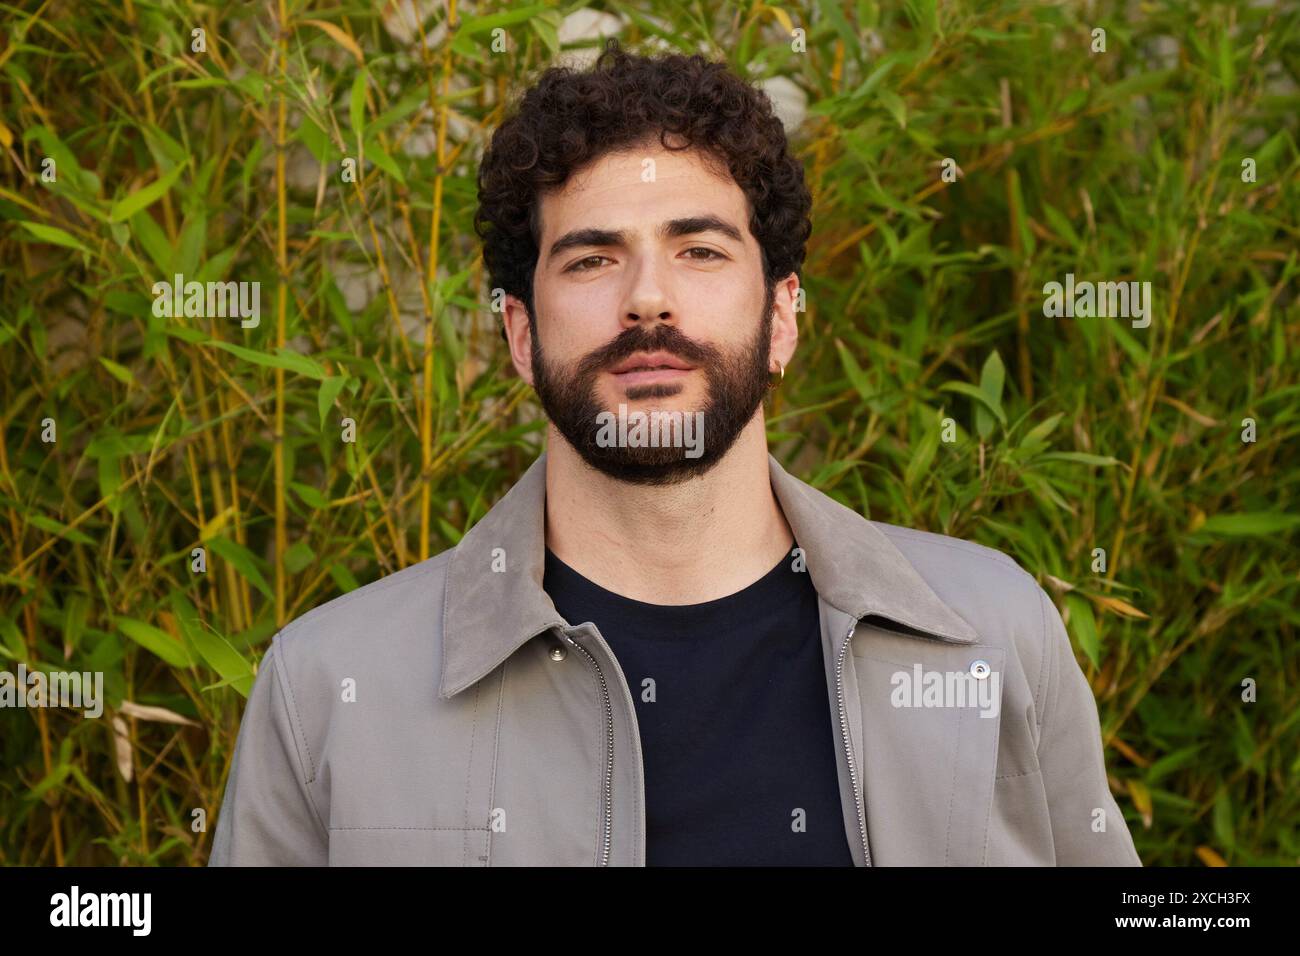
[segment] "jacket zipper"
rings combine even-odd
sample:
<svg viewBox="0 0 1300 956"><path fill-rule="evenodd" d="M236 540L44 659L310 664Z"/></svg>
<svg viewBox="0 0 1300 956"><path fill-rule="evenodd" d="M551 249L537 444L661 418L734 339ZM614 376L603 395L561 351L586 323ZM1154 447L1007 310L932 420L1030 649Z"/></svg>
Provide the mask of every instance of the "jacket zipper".
<svg viewBox="0 0 1300 956"><path fill-rule="evenodd" d="M603 848L599 866L608 866L611 847L612 825L612 783L615 742L615 735L611 700L604 674L594 656L565 633L564 638L584 655L594 669L600 684L607 722L607 749L604 785Z"/></svg>
<svg viewBox="0 0 1300 956"><path fill-rule="evenodd" d="M836 685L841 734L850 773L854 797L854 801L860 832L864 857L864 865L871 866L864 815L859 794L858 779L850 741L842 682L843 664L857 624L856 619L848 632L837 662L836 673Z"/></svg>
<svg viewBox="0 0 1300 956"><path fill-rule="evenodd" d="M563 634L565 639L584 655L594 670L599 680L606 717L607 735L607 747L604 786L604 804L602 850L599 866L607 866L610 854L612 833L612 784L615 737L611 700L605 676L594 656L567 634ZM864 857L864 865L871 866L865 822L859 794L858 780L849 737L843 689L843 664L857 624L856 619L849 630L837 661L836 676L836 686L841 735L849 768Z"/></svg>

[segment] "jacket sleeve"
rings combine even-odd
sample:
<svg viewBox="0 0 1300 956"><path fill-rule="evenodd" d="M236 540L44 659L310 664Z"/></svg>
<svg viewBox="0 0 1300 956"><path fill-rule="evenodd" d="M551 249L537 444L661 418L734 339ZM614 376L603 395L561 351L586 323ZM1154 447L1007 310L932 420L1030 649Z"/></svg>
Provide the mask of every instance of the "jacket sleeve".
<svg viewBox="0 0 1300 956"><path fill-rule="evenodd" d="M1047 799L1057 866L1142 866L1124 818L1110 791L1105 768L1098 711L1093 693L1075 658L1062 618L1044 591L1039 588L1045 631L1046 688L1043 705L1043 719L1037 752Z"/></svg>
<svg viewBox="0 0 1300 956"><path fill-rule="evenodd" d="M282 662L283 650L278 633L261 662L245 707L209 859L209 866L267 866L326 865L328 861L328 833L312 800L298 734L293 690Z"/></svg>

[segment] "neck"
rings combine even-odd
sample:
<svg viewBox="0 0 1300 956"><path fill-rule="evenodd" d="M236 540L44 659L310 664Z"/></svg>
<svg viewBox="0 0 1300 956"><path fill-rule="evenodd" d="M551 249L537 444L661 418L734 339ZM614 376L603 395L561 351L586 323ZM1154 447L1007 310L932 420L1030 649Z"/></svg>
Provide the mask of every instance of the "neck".
<svg viewBox="0 0 1300 956"><path fill-rule="evenodd" d="M552 427L548 428L545 543L560 560L604 589L646 603L676 605L702 603L737 592L769 572L793 546L793 536L773 492L770 481L765 429L761 410L755 414L725 456L705 474L670 486L636 485L618 481L590 467Z"/></svg>

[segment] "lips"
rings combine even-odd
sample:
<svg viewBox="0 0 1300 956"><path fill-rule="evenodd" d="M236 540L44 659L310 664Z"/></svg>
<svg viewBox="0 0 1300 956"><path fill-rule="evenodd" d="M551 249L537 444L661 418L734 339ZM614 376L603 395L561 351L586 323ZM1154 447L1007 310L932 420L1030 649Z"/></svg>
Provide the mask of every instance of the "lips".
<svg viewBox="0 0 1300 956"><path fill-rule="evenodd" d="M661 369L685 371L691 370L695 367L666 352L656 352L654 353L639 353L628 358L617 364L610 370L612 374L618 375L636 371L647 371Z"/></svg>

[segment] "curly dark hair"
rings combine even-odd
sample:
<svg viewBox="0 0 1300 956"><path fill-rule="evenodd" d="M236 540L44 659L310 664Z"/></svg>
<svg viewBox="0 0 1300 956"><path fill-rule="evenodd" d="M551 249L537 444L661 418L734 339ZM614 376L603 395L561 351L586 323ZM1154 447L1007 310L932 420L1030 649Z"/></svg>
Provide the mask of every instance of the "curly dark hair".
<svg viewBox="0 0 1300 956"><path fill-rule="evenodd" d="M481 239L490 285L522 300L535 324L532 280L539 253L540 194L562 187L571 174L609 152L634 147L656 136L663 148L700 148L707 158L727 170L747 197L751 212L750 229L762 251L764 280L769 292L778 280L801 270L811 226L811 196L805 184L802 164L790 153L784 129L767 95L726 68L699 55L664 54L648 57L622 50L612 37L588 72L561 66L548 68L523 96L516 112L498 127L486 149L477 176L479 202L474 229Z"/></svg>

